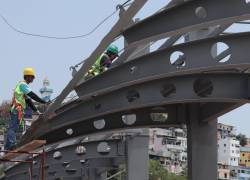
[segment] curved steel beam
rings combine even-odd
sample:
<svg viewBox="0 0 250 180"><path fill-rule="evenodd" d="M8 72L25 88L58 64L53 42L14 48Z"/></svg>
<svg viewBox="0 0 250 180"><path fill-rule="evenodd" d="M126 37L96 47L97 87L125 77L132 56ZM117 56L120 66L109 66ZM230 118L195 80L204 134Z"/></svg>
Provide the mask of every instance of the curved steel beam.
<svg viewBox="0 0 250 180"><path fill-rule="evenodd" d="M211 26L222 24L228 24L248 19L250 18L250 7L248 3L244 0L204 0L202 1L192 1L166 9L126 29L123 33L128 43L138 44L139 43L157 40L165 37L182 34Z"/></svg>
<svg viewBox="0 0 250 180"><path fill-rule="evenodd" d="M180 75L217 71L230 70L234 68L245 68L250 67L250 52L247 47L250 47L250 33L241 33L232 35L206 39L193 42L187 43L157 51L142 57L136 59L121 66L112 69L81 84L75 88L76 92L82 99L94 95L98 95L124 87L129 86L147 81L151 79L158 79L164 77L170 77ZM222 42L228 45L228 57L230 56L229 60L223 63L218 60L223 53L217 56L213 57L212 52L218 42ZM182 52L184 56L185 66L173 65L170 61L172 53L174 58L174 52ZM221 59L223 59L223 55Z"/></svg>
<svg viewBox="0 0 250 180"><path fill-rule="evenodd" d="M185 108L179 103L196 103L217 102L240 103L244 103L248 102L249 94L248 86L249 86L249 74L198 74L196 75L181 76L172 78L165 78L155 81L151 81L141 84L129 87L100 96L98 96L89 101L85 101L71 108L65 109L61 112L51 121L45 124L40 124L38 129L32 127L30 131L25 135L23 143L29 142L32 138L39 139L45 139L49 142L54 142L68 137L66 133L67 129L72 128L74 132L72 136L87 134L110 130L119 129L126 127L135 127L169 125L173 125L183 123L185 122ZM163 106L168 105L167 110L163 108L163 112L168 114L170 120L165 122L156 122L152 121L151 116L152 113L157 111L156 107ZM131 126L127 126L122 120L122 115L130 114L130 112L136 113L137 121ZM104 125L95 127L94 125L96 120L100 120ZM177 112L182 111L182 113Z"/></svg>
<svg viewBox="0 0 250 180"><path fill-rule="evenodd" d="M45 174L46 179L60 177L76 178L77 177L87 176L87 173L84 174L83 170L86 171L90 168L109 168L111 169L117 167L121 164L125 162L125 145L124 141L120 139L112 140L107 140L85 143L85 137L81 137L83 138L74 139L72 145L72 141L66 143L66 142L50 146L45 148L49 150L46 153L46 157ZM30 165L22 163L9 168L5 173L6 173L5 179L11 180L22 179L29 180L29 169ZM38 180L40 168L40 158L35 156L33 167L33 178ZM108 146L107 152L98 152L98 147L102 142L106 142ZM81 153L77 153L80 149Z"/></svg>

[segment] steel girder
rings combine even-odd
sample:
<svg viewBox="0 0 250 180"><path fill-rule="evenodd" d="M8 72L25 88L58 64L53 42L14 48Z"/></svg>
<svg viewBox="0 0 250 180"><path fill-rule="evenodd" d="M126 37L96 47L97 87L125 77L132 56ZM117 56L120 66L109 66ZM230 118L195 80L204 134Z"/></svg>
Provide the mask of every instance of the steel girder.
<svg viewBox="0 0 250 180"><path fill-rule="evenodd" d="M249 94L249 74L201 74L182 76L170 78L163 78L158 80L150 81L140 84L128 87L100 96L95 97L91 100L85 101L77 105L73 104L72 108L68 107L61 112L52 120L44 124L37 124L38 129L32 129L24 137L23 143L30 141L32 138L39 139L45 139L49 142L52 142L67 138L66 130L72 128L74 132L71 136L75 136L83 134L87 134L104 131L130 127L157 126L177 125L175 124L185 123L185 107L182 103L209 103L213 102L234 103L244 103L248 102ZM168 117L166 121L162 122L152 121L152 113L158 113L158 111L161 113L167 113ZM122 116L127 114L134 114L136 119L134 123L127 125L122 120ZM103 124L97 127L94 126L96 121ZM166 108L154 108L156 107L160 107L168 105ZM53 135L57 133L57 137Z"/></svg>
<svg viewBox="0 0 250 180"><path fill-rule="evenodd" d="M98 46L88 58L84 60L84 63L77 73L74 76L67 85L56 99L54 103L49 107L45 113L45 115L46 119L50 119L53 115L54 117L54 112L57 108L61 106L61 104L68 94L73 90L76 85L81 79L82 78L81 74L86 74L87 72L91 67L94 63L96 59L96 57L100 56L105 50L109 44L113 42L115 38L119 36L121 33L122 29L126 27L131 21L131 20L134 16L143 6L147 1L148 0L135 0L131 5L121 16L120 18L107 35L103 38Z"/></svg>
<svg viewBox="0 0 250 180"><path fill-rule="evenodd" d="M114 68L81 84L75 88L78 95L82 98L100 94L118 89L122 87L129 86L147 81L151 79L158 79L164 77L169 77L190 74L217 71L230 70L234 68L241 69L250 67L250 54L249 50L250 42L250 33L242 33L233 35L206 39L183 44L169 48L163 49L144 56ZM175 65L170 63L171 56L176 52L182 52L184 57L185 66L181 66ZM213 57L212 50L214 46L221 42L228 46L227 53L223 56L223 52L217 56ZM231 58L226 62L221 62L219 61L228 55Z"/></svg>
<svg viewBox="0 0 250 180"><path fill-rule="evenodd" d="M105 170L114 169L118 168L120 164L125 164L125 155L126 147L125 142L121 139L107 140L88 142L86 144L86 137L82 137L61 143L54 144L46 147L47 152L46 155L46 162L45 169L46 179L82 179L83 177L87 179L89 175L89 170L94 168L98 170ZM4 179L13 180L25 180L29 179L29 165L23 163L17 165L13 164L13 167L10 166L6 171L6 175ZM40 158L35 156L33 177L32 179L36 180L39 178L40 164ZM29 159L27 156L22 159ZM99 147L104 143L103 147Z"/></svg>
<svg viewBox="0 0 250 180"><path fill-rule="evenodd" d="M138 44L139 43L151 41L169 36L178 35L204 28L211 26L215 26L221 24L228 24L248 19L250 18L250 7L248 3L244 0L195 0L197 1L192 1L163 10L156 14L132 26L124 31L123 33L128 43Z"/></svg>

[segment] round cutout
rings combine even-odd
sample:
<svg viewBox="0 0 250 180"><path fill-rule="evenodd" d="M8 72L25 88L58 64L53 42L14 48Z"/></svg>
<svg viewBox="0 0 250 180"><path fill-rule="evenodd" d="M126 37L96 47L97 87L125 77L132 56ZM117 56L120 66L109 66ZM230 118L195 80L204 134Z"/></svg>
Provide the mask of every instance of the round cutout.
<svg viewBox="0 0 250 180"><path fill-rule="evenodd" d="M70 137L73 133L73 129L70 128L66 130L67 135L70 135Z"/></svg>
<svg viewBox="0 0 250 180"><path fill-rule="evenodd" d="M195 10L195 14L198 18L203 19L205 19L207 16L207 12L205 8L201 6L197 7Z"/></svg>
<svg viewBox="0 0 250 180"><path fill-rule="evenodd" d="M168 118L168 113L154 112L156 113L151 113L150 116L152 121L159 122L166 122Z"/></svg>
<svg viewBox="0 0 250 180"><path fill-rule="evenodd" d="M99 130L104 128L106 123L105 124L105 120L103 119L99 120L97 120L93 122L94 127Z"/></svg>
<svg viewBox="0 0 250 180"><path fill-rule="evenodd" d="M56 151L55 153L54 151L53 158L56 159L60 159L62 157L62 153L60 151Z"/></svg>
<svg viewBox="0 0 250 180"><path fill-rule="evenodd" d="M122 115L122 121L125 123L123 124L129 125L133 125L136 121L136 114L125 114L127 115Z"/></svg>
<svg viewBox="0 0 250 180"><path fill-rule="evenodd" d="M186 63L185 60L186 62L186 58L184 53L180 51L176 51L172 53L171 52L170 59L170 63L178 68L180 68L185 67Z"/></svg>
<svg viewBox="0 0 250 180"><path fill-rule="evenodd" d="M200 97L207 97L211 95L213 91L213 85L211 81L207 79L197 79L196 81L195 79L194 86L194 90L196 94Z"/></svg>
<svg viewBox="0 0 250 180"><path fill-rule="evenodd" d="M131 103L135 101L140 98L140 96L139 92L138 92L135 90L130 90L127 94L126 99L127 97L128 102Z"/></svg>
<svg viewBox="0 0 250 180"><path fill-rule="evenodd" d="M101 154L108 154L111 150L111 148L107 142L102 142L98 144L97 148L97 152Z"/></svg>
<svg viewBox="0 0 250 180"><path fill-rule="evenodd" d="M220 42L218 42L214 44L213 45L211 49L211 54L214 59L218 62L220 63L224 63L230 60L231 56L230 48L226 43Z"/></svg>
<svg viewBox="0 0 250 180"><path fill-rule="evenodd" d="M160 92L162 96L166 98L167 97L171 96L171 95L176 93L176 87L172 84L167 84L163 85L163 86Z"/></svg>
<svg viewBox="0 0 250 180"><path fill-rule="evenodd" d="M82 155L86 154L86 149L83 145L79 145L78 147L77 145L76 152L77 155Z"/></svg>

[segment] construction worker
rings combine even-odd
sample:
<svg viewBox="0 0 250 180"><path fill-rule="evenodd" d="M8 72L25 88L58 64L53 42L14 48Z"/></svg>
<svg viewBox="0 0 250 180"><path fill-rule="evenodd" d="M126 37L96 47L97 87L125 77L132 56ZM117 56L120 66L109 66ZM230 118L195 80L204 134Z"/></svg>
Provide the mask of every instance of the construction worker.
<svg viewBox="0 0 250 180"><path fill-rule="evenodd" d="M39 114L41 114L37 109L33 103L31 99L43 104L47 103L39 97L33 92L32 91L28 85L34 81L35 77L35 73L33 69L31 68L25 68L23 73L24 77L24 80L19 82L16 86L14 90L14 93L12 101L11 110L10 109L11 116L7 133L7 138L5 146L6 151L7 150L11 150L15 149L16 145L16 133L20 126L22 127L24 122L23 119L24 115L24 111L28 105L31 109Z"/></svg>
<svg viewBox="0 0 250 180"><path fill-rule="evenodd" d="M117 46L112 44L107 48L106 52L101 55L96 61L95 63L88 72L85 77L87 79L91 77L95 76L107 70L111 65L114 59L118 57L118 55L119 51Z"/></svg>

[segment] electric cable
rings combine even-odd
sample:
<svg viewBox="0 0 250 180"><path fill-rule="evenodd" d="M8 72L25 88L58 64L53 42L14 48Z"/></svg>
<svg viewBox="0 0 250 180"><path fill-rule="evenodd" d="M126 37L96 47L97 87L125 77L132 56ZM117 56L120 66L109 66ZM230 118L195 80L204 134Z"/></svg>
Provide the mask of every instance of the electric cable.
<svg viewBox="0 0 250 180"><path fill-rule="evenodd" d="M67 36L63 37L53 36L38 34L36 34L28 32L23 31L17 28L8 21L7 18L0 13L0 16L7 26L14 31L21 34L28 36L30 36L44 38L52 39L63 40L71 39L82 38L89 36L93 33L102 25L110 18L119 10L119 6L117 6L116 10L111 13L111 14L106 17L99 23L89 32L85 34L73 36ZM130 5L128 3L132 0L128 0L121 5L123 7Z"/></svg>

